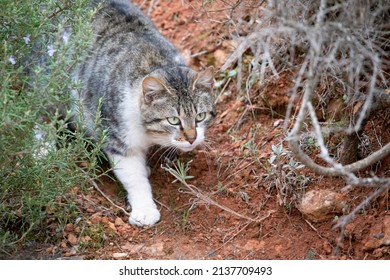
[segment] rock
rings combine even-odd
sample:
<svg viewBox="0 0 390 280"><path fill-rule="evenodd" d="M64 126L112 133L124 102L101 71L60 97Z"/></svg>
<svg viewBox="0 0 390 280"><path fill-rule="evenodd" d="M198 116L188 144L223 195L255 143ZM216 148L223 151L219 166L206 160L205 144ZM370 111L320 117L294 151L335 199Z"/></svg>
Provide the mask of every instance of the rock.
<svg viewBox="0 0 390 280"><path fill-rule="evenodd" d="M120 248L125 251L126 251L130 254L135 254L140 252L141 250L145 245L144 243L138 244L132 244L129 242L125 242L127 243Z"/></svg>
<svg viewBox="0 0 390 280"><path fill-rule="evenodd" d="M99 215L99 214L95 214L91 216L90 221L94 224L100 223L102 220L102 216Z"/></svg>
<svg viewBox="0 0 390 280"><path fill-rule="evenodd" d="M64 239L62 242L61 240L60 247L61 248L67 248L67 243Z"/></svg>
<svg viewBox="0 0 390 280"><path fill-rule="evenodd" d="M80 241L84 242L84 243L92 241L92 238L89 236L84 236L80 238Z"/></svg>
<svg viewBox="0 0 390 280"><path fill-rule="evenodd" d="M117 230L115 224L111 222L108 222L107 224L110 229L116 233L117 233Z"/></svg>
<svg viewBox="0 0 390 280"><path fill-rule="evenodd" d="M379 226L375 226L371 227L370 233L368 239L363 248L364 251L368 251L376 249L382 246L390 246L390 216L386 215L384 218L381 225Z"/></svg>
<svg viewBox="0 0 390 280"><path fill-rule="evenodd" d="M229 55L226 51L219 49L218 49L214 52L214 56L216 64L216 65L220 67L221 66L224 64L227 59Z"/></svg>
<svg viewBox="0 0 390 280"><path fill-rule="evenodd" d="M77 246L72 246L72 248L71 248L69 253L70 253L71 256L78 254L77 253L78 246L76 245Z"/></svg>
<svg viewBox="0 0 390 280"><path fill-rule="evenodd" d="M304 194L300 203L297 208L303 215L306 219L312 222L319 222L331 219L336 215L342 214L342 211L345 206L342 195L338 193L328 190L313 190Z"/></svg>
<svg viewBox="0 0 390 280"><path fill-rule="evenodd" d="M114 221L115 226L123 226L125 224L121 218L117 217L115 220L115 223Z"/></svg>
<svg viewBox="0 0 390 280"><path fill-rule="evenodd" d="M260 241L255 239L251 239L250 241L249 239L243 247L244 250L249 251L258 251L263 250L265 246L265 242L264 241Z"/></svg>
<svg viewBox="0 0 390 280"><path fill-rule="evenodd" d="M273 124L273 125L275 128L279 126L279 125L283 123L284 120L283 119L280 119L276 120Z"/></svg>
<svg viewBox="0 0 390 280"><path fill-rule="evenodd" d="M155 257L160 256L164 256L166 255L163 250L164 248L164 243L162 242L158 242L160 243L156 243L150 246L146 247L143 248L142 251L150 256Z"/></svg>
<svg viewBox="0 0 390 280"><path fill-rule="evenodd" d="M113 256L114 259L122 259L127 257L129 255L126 253L114 253Z"/></svg>
<svg viewBox="0 0 390 280"><path fill-rule="evenodd" d="M67 225L66 223L65 229L64 227L65 232L73 232L74 230L74 225L72 223L68 223Z"/></svg>
<svg viewBox="0 0 390 280"><path fill-rule="evenodd" d="M164 242L159 242L146 247L144 243L138 244L132 244L128 241L126 244L121 247L121 249L129 253L130 254L143 253L148 255L152 257L159 257L164 256L166 255L164 251Z"/></svg>
<svg viewBox="0 0 390 280"><path fill-rule="evenodd" d="M77 240L76 236L72 233L69 233L68 236L68 240L71 245L73 245L77 244Z"/></svg>

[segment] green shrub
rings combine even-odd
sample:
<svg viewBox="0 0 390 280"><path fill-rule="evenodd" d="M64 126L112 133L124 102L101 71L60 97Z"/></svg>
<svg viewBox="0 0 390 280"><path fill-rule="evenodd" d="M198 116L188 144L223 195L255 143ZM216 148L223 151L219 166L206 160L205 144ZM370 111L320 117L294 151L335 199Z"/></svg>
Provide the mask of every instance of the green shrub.
<svg viewBox="0 0 390 280"><path fill-rule="evenodd" d="M0 254L12 251L16 245L22 245L28 242L46 240L50 234L46 231L49 219L61 225L74 220L77 214L77 208L71 200L71 196L67 195L72 187L81 188L86 185L89 179L96 177L99 171L98 161L101 142L93 145L82 132L68 132L63 117L70 117L65 109L70 101L70 90L77 85L72 84L71 75L72 70L88 51L88 43L91 33L89 23L94 11L88 5L89 0L40 0L20 1L0 0L0 74L1 78L0 89ZM37 140L37 127L42 132L40 140ZM46 156L39 155L44 149ZM70 134L73 141L68 141ZM58 147L54 148L54 142Z"/></svg>

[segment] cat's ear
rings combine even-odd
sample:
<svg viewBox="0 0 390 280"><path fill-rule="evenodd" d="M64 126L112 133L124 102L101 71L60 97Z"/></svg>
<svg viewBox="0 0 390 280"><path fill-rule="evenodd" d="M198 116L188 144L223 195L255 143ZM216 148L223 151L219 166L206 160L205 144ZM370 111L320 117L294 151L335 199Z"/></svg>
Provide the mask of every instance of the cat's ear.
<svg viewBox="0 0 390 280"><path fill-rule="evenodd" d="M153 101L160 98L164 95L165 95L167 90L163 83L160 79L153 77L147 77L143 79L142 84L143 97L146 104L150 104Z"/></svg>
<svg viewBox="0 0 390 280"><path fill-rule="evenodd" d="M211 66L196 74L193 85L193 89L195 89L197 87L202 87L207 89L211 91L213 87L213 83L214 79L213 80L214 72L214 68Z"/></svg>

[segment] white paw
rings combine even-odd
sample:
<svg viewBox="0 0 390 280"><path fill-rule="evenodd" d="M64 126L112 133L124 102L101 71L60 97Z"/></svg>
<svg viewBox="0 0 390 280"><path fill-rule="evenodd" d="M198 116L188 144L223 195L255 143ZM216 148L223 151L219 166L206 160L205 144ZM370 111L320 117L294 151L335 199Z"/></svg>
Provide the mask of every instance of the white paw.
<svg viewBox="0 0 390 280"><path fill-rule="evenodd" d="M160 220L160 212L154 207L151 207L147 208L143 208L133 209L130 216L129 221L130 224L138 226L149 226L154 224Z"/></svg>

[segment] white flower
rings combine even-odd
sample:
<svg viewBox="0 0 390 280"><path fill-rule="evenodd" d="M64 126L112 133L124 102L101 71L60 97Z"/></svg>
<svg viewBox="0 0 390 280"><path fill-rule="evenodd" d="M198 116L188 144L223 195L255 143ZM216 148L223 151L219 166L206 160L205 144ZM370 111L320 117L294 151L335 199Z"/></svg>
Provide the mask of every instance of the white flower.
<svg viewBox="0 0 390 280"><path fill-rule="evenodd" d="M25 43L28 44L30 42L30 38L31 34L26 35L28 36L23 37Z"/></svg>
<svg viewBox="0 0 390 280"><path fill-rule="evenodd" d="M14 56L12 55L11 55L8 60L9 60L9 62L13 65L15 65L16 64L16 60Z"/></svg>
<svg viewBox="0 0 390 280"><path fill-rule="evenodd" d="M66 31L65 30L62 36L62 38L65 44L68 44L70 35L70 33Z"/></svg>
<svg viewBox="0 0 390 280"><path fill-rule="evenodd" d="M50 45L47 47L48 51L47 52L50 57L52 57L53 56L55 51L56 51L53 46L54 45Z"/></svg>

